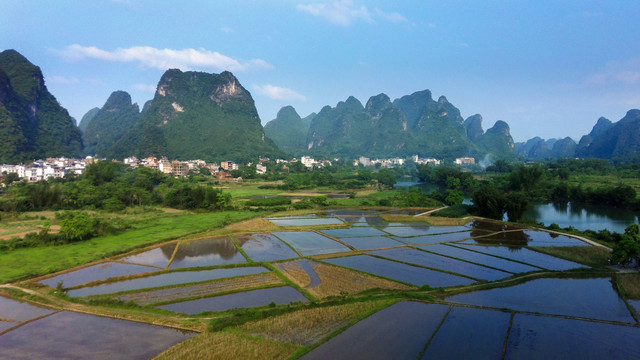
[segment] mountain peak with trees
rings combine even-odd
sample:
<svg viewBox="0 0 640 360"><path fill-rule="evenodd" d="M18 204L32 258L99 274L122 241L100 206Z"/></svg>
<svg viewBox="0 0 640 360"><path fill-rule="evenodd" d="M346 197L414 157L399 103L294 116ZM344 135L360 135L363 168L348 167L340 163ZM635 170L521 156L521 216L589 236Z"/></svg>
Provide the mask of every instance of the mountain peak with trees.
<svg viewBox="0 0 640 360"><path fill-rule="evenodd" d="M15 50L4 50L0 55L0 137L3 145L0 151L0 162L15 163L53 156L81 156L83 144L82 145L81 133L68 113L57 101L47 88L40 68L36 66Z"/></svg>

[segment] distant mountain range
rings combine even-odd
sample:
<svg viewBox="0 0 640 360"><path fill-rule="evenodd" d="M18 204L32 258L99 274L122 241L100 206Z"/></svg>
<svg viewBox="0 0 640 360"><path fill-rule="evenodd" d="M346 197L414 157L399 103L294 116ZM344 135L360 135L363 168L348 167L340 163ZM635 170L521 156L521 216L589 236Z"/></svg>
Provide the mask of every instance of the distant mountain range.
<svg viewBox="0 0 640 360"><path fill-rule="evenodd" d="M393 100L383 93L370 97L364 106L357 98L350 97L332 107L328 105L303 119L292 106L283 107L272 121L262 127L252 96L229 71L216 74L168 69L160 79L154 98L143 105L142 112L125 91L114 91L102 107L91 109L81 120L77 128L68 113L47 90L41 70L13 49L0 53L0 138L4 146L0 148L0 162L13 163L54 156L78 157L85 154L113 158L156 156L166 156L172 159L189 159L250 161L259 156L283 157L287 154L296 156L307 155L322 157L406 157L414 155L444 159L466 156L482 158L490 153L494 159L587 157L632 159L640 156L640 110L630 110L625 117L616 123L600 117L591 132L576 143L570 138L545 140L535 137L523 143L514 144L508 123L499 120L489 130L483 131L481 115L477 114L463 119L459 110L443 96L434 101L429 90L419 91Z"/></svg>
<svg viewBox="0 0 640 360"><path fill-rule="evenodd" d="M364 107L357 98L351 97L333 107L325 106L316 114L312 114L309 126L290 106L281 109L276 118L265 125L265 132L282 149L296 155L306 154L329 157L405 157L416 155L423 157L450 158L466 156L481 157L488 153L500 158L515 158L514 144L510 134L509 127L505 122L499 121L485 133L482 127L482 117L476 114L465 121L460 115L460 111L442 95L436 102L428 89L399 98L392 102L387 95L381 94L371 97Z"/></svg>

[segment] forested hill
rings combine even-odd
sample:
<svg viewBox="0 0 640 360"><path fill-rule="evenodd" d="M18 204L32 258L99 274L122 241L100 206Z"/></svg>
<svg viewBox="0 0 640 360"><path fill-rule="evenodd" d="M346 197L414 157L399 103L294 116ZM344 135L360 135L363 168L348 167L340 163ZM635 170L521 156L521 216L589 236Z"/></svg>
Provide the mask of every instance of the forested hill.
<svg viewBox="0 0 640 360"><path fill-rule="evenodd" d="M351 97L333 107L325 106L316 114L312 114L312 119L308 129L292 107L282 108L277 117L266 125L267 133L282 149L294 155L310 154L329 157L336 156L356 158L360 156L379 157L408 157L416 154L422 157L451 158L466 156L482 157L488 153L500 158L513 158L515 154L513 149L514 144L509 131L509 127L504 121L499 121L485 133L482 129L482 117L476 114L465 121L462 117L459 110L443 96L434 101L429 90L423 90L392 101L386 94L373 95L364 106L358 99ZM305 138L306 142L300 141L301 137Z"/></svg>
<svg viewBox="0 0 640 360"><path fill-rule="evenodd" d="M172 69L165 72L159 83L153 100L144 107L140 120L115 143L108 155L119 159L133 154L140 157L151 156L166 156L172 159L202 159L207 161L234 160L253 160L258 156L278 156L282 154L270 138L266 138L251 94L243 87L232 73L213 74L201 72L183 72L177 69Z"/></svg>
<svg viewBox="0 0 640 360"><path fill-rule="evenodd" d="M18 163L53 156L81 157L83 147L81 133L68 113L47 90L41 70L16 51L12 50L7 50L0 53L0 144L0 163Z"/></svg>

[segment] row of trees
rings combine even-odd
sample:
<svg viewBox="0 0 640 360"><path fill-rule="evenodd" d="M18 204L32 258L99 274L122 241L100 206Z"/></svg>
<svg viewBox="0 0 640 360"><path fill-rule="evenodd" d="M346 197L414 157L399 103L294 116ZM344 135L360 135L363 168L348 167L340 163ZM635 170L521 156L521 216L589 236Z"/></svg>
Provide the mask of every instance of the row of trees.
<svg viewBox="0 0 640 360"><path fill-rule="evenodd" d="M218 210L230 206L231 197L220 190L199 185L193 178L177 179L166 176L158 171L143 167L132 169L124 165L107 161L101 161L87 166L83 175L77 178L53 179L35 183L19 182L12 185L0 199L0 210L7 212L18 212L50 209L54 210L65 209L102 209L110 211L118 211L128 206L141 205L159 205L184 209L195 209Z"/></svg>

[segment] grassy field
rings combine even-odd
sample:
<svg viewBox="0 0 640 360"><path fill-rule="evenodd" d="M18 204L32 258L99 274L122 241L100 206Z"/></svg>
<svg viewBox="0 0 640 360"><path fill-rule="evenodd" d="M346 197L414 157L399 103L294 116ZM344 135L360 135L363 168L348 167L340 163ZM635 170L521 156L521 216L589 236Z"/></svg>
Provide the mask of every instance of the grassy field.
<svg viewBox="0 0 640 360"><path fill-rule="evenodd" d="M640 300L640 273L627 273L625 274L619 274L617 279L619 284L622 288L625 294L628 298L636 300Z"/></svg>
<svg viewBox="0 0 640 360"><path fill-rule="evenodd" d="M22 248L9 251L0 254L0 283L8 282L43 275L98 260L147 245L175 239L187 235L201 232L213 228L220 228L226 224L252 218L260 214L250 212L229 211L225 212L194 214L179 213L175 214L157 214L136 223L137 228L115 235L99 237L80 242L54 246L46 246L31 248Z"/></svg>
<svg viewBox="0 0 640 360"><path fill-rule="evenodd" d="M378 300L340 305L303 309L279 316L246 323L237 328L245 333L281 342L305 346L311 345L334 332L367 316L391 304L389 300Z"/></svg>
<svg viewBox="0 0 640 360"><path fill-rule="evenodd" d="M583 246L579 247L535 247L536 250L547 254L594 267L602 267L608 265L608 260L611 256L611 252L605 248L594 246Z"/></svg>
<svg viewBox="0 0 640 360"><path fill-rule="evenodd" d="M200 359L204 360L211 359L253 359L257 360L268 359L285 359L295 352L299 348L296 346L268 340L263 338L251 336L231 331L225 331L221 332L212 332L201 334L170 348L153 359L159 360L180 359Z"/></svg>

